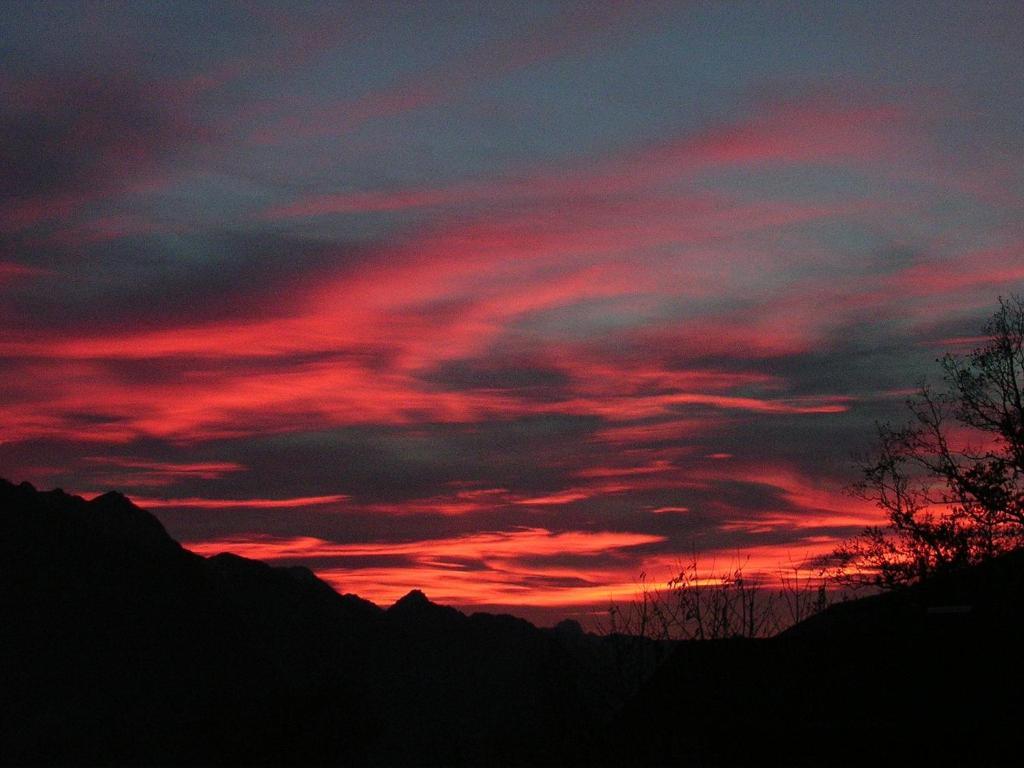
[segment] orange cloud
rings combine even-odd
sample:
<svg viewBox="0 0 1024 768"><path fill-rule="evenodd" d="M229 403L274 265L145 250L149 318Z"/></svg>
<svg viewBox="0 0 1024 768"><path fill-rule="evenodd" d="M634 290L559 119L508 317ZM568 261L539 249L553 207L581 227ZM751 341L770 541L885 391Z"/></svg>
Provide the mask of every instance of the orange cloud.
<svg viewBox="0 0 1024 768"><path fill-rule="evenodd" d="M227 551L243 556L269 561L314 562L317 574L341 592L353 593L387 606L412 589L423 589L433 600L458 606L559 607L603 608L611 601L629 601L636 597L640 589L639 573L647 573L646 583L654 588L661 587L682 569L692 556L684 552L667 552L651 555L626 556L635 547L664 544L664 537L644 534L575 531L560 533L536 528L475 534L445 539L393 543L337 544L314 537L279 538L256 535L187 543L186 547L206 557ZM713 584L720 575L741 566L746 575L770 587L777 587L798 568L806 578L817 573L812 561L832 550L836 541L826 536L810 536L795 543L730 550L707 550L698 557L699 578ZM558 557L573 556L573 566L558 565ZM395 559L385 567L371 562L381 557ZM620 561L609 563L606 556L617 553ZM591 565L584 560L602 556Z"/></svg>
<svg viewBox="0 0 1024 768"><path fill-rule="evenodd" d="M338 544L313 537L279 538L260 535L187 544L188 548L200 554L208 555L229 551L242 556L267 560L336 557L412 556L433 559L454 558L488 560L496 558L566 555L593 555L616 549L627 548L664 541L664 537L646 534L578 531L552 532L543 528L523 528L510 531L485 532L444 539L434 539L410 542Z"/></svg>
<svg viewBox="0 0 1024 768"><path fill-rule="evenodd" d="M339 544L312 537L277 538L258 535L185 544L188 549L207 556L225 551L262 560L338 560L345 565L316 567L319 575L341 591L354 593L386 605L414 588L424 589L434 600L464 606L489 604L531 606L607 603L610 598L634 593L636 586L627 564L614 569L603 565L568 568L556 565L524 564L523 559L539 558L550 559L561 556L594 557L664 541L664 537L647 534L573 531L554 533L541 528L472 534L455 538L395 543ZM404 561L385 567L359 565L359 558L400 558Z"/></svg>

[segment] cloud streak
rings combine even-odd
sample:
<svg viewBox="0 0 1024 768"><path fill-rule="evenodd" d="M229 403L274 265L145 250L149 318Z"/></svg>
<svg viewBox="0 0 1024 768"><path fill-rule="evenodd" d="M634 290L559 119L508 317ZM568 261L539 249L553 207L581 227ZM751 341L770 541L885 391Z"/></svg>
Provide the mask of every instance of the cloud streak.
<svg viewBox="0 0 1024 768"><path fill-rule="evenodd" d="M18 61L0 87L0 377L0 474L46 486L122 491L156 511L176 536L195 544L312 565L335 585L387 602L413 586L461 606L594 606L634 592L637 573L667 575L694 548L720 561L746 557L764 575L782 561L812 561L879 513L843 495L853 451L866 447L874 420L899 420L899 401L947 346L968 346L998 294L1024 289L1020 147L1018 50L1001 37L979 47L974 11L921 20L897 9L833 9L783 20L776 9L708 6L556 4L537 8L404 6L369 11L217 6L205 27L177 8L90 8L88 24L62 24L33 11L0 20ZM959 67L956 87L929 66L939 49ZM1012 29L1020 13L991 6Z"/></svg>
<svg viewBox="0 0 1024 768"><path fill-rule="evenodd" d="M563 601L592 602L596 594L609 595L622 588L602 583L609 570L607 564L599 564L595 573L589 575L585 568L569 569L528 563L537 559L548 561L563 556L591 558L603 561L616 551L658 543L665 538L647 534L570 531L554 533L541 527L508 531L487 532L445 539L388 543L338 544L313 537L277 538L259 536L188 543L185 547L207 556L229 551L239 555L269 561L319 561L318 574L345 591L353 591L384 604L392 603L412 588L426 588L434 598L463 605L486 604L518 604L535 605ZM386 568L357 566L359 559L371 560L390 557L401 562Z"/></svg>

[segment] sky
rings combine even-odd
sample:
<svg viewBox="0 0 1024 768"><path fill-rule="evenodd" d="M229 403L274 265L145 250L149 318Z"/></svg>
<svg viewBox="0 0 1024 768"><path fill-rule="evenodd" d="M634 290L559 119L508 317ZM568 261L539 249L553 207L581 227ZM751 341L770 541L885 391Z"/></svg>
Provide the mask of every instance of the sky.
<svg viewBox="0 0 1024 768"><path fill-rule="evenodd" d="M881 514L843 490L857 475L852 456L870 448L875 420L902 420L905 399L944 352L969 350L1000 296L1024 289L1024 9L1020 2L784 2L3 3L0 36L0 476L89 496L115 488L156 514L174 536L202 554L230 551L280 564L305 564L338 589L388 605L413 587L466 610L505 610L543 623L590 614L635 594L640 580L665 581L695 554L706 569L742 566L765 580L792 568L815 569L836 544Z"/></svg>

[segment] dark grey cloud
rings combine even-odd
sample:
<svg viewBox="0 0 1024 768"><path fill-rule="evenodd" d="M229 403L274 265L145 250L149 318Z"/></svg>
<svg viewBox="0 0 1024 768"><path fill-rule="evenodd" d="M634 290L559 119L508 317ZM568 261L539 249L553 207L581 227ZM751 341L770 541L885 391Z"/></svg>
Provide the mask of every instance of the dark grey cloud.
<svg viewBox="0 0 1024 768"><path fill-rule="evenodd" d="M548 402L565 398L570 391L570 378L562 371L551 365L538 364L526 356L496 351L483 358L451 361L419 377L423 381L444 390L454 391L494 390L514 391L517 397Z"/></svg>
<svg viewBox="0 0 1024 768"><path fill-rule="evenodd" d="M227 319L241 321L267 317L269 313L299 311L281 300L282 296L301 296L326 275L337 278L354 266L374 257L375 247L365 242L321 241L278 234L221 232L186 235L151 235L120 238L90 246L42 248L36 254L36 260L45 264L50 273L6 287L5 306L0 312L7 325L25 331L67 328L77 334L124 329L158 329L167 325L185 326ZM82 270L81 261L88 260L89 270Z"/></svg>
<svg viewBox="0 0 1024 768"><path fill-rule="evenodd" d="M209 131L193 120L183 101L157 83L139 81L129 76L104 73L70 72L1 83L0 90L4 98L0 111L0 159L5 169L0 181L5 207L36 200L40 207L58 204L68 198L84 203L106 193L122 190L162 164L174 154L209 138Z"/></svg>

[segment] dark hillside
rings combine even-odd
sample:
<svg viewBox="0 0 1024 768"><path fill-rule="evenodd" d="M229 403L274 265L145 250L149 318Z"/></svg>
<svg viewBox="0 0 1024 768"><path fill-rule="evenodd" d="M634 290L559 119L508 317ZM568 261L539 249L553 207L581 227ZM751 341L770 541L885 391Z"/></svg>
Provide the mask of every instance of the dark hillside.
<svg viewBox="0 0 1024 768"><path fill-rule="evenodd" d="M563 636L509 616L465 615L413 592L387 611L351 595L339 595L304 568L276 568L227 554L205 559L180 548L153 517L116 493L91 500L0 481L0 760L4 763L179 763L512 764L564 762L567 738L581 739L622 700L623 685L615 679L615 644L587 634L565 643Z"/></svg>
<svg viewBox="0 0 1024 768"><path fill-rule="evenodd" d="M1016 704L1024 677L1020 651L1024 637L1024 551L899 591L839 604L770 640L741 640L683 644L623 712L615 727L592 750L592 758L606 764L664 765L669 764L881 764L922 762L959 765L1016 764L1021 750Z"/></svg>
<svg viewBox="0 0 1024 768"><path fill-rule="evenodd" d="M1018 750L1016 698L1020 692L1024 553L1017 553L904 590L837 605L770 640L732 640L662 645L627 637L595 637L570 621L547 631L510 616L464 613L434 604L415 590L386 611L353 595L339 595L304 568L278 568L230 555L202 558L179 547L154 518L116 493L89 500L0 481L0 762L7 764L280 764L413 765L714 764L1013 763ZM667 653L668 659L630 701L625 702Z"/></svg>

